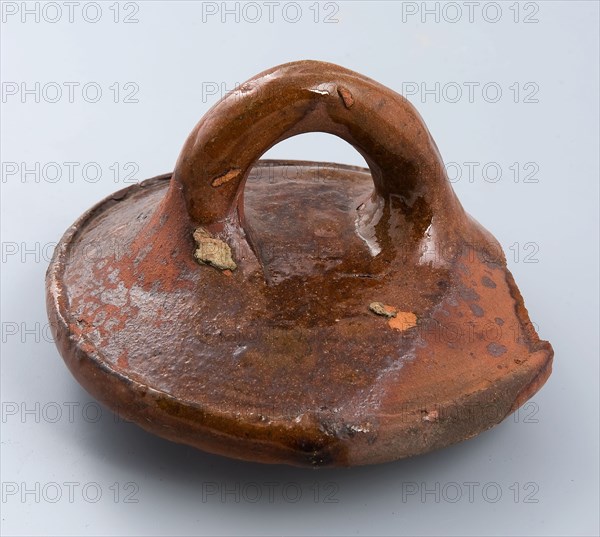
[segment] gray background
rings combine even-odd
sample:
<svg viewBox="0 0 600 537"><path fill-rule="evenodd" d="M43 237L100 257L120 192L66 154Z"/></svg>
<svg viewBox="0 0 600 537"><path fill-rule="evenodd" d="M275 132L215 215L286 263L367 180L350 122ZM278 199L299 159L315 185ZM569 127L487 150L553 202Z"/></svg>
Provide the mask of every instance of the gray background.
<svg viewBox="0 0 600 537"><path fill-rule="evenodd" d="M599 10L597 2L478 3L470 14L466 3L332 2L327 4L279 2L269 19L268 4L225 3L235 13L222 20L222 3L158 2L100 3L101 17L87 1L75 6L71 23L65 3L47 7L34 1L24 5L40 13L22 18L22 3L4 2L2 32L2 370L2 533L8 535L260 535L265 534L548 535L598 535L598 522L598 28ZM423 115L449 167L455 190L467 210L500 240L539 334L555 346L555 371L544 388L518 413L476 439L425 456L376 467L315 471L249 464L209 455L156 438L100 408L76 383L63 364L48 334L44 300L44 275L54 243L87 207L128 183L172 170L181 145L194 124L225 90L274 65L303 58L327 60L349 67L407 95ZM364 164L361 157L340 139L312 133L278 144L267 156ZM65 83L77 84L70 100ZM96 103L94 90L100 86L102 97ZM23 95L21 82L35 92ZM64 89L60 99L53 90L58 85Z"/></svg>

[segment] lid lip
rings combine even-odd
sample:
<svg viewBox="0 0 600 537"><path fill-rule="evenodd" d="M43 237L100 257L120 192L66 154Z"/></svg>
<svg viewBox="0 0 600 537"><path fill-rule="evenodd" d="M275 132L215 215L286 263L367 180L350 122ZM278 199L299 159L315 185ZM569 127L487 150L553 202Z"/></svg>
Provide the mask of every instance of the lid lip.
<svg viewBox="0 0 600 537"><path fill-rule="evenodd" d="M328 167L333 167L350 171L361 172L367 173L371 176L371 172L368 167L325 161L317 161L290 159L260 159L254 167L258 167L262 165L279 166L287 165L289 164L301 166L312 166L316 165Z"/></svg>
<svg viewBox="0 0 600 537"><path fill-rule="evenodd" d="M179 399L163 391L144 384L118 372L100 359L98 351L92 344L92 352L81 347L82 337L77 342L67 327L62 327L68 337L63 339L59 348L66 364L73 375L89 393L123 418L131 421L152 434L214 454L255 463L282 464L306 468L362 466L390 462L417 455L426 454L462 442L480 434L500 423L540 389L549 377L552 369L552 347L537 352L540 367L521 371L522 375L531 377L531 381L526 383L512 406L506 401L506 414L486 423L472 423L470 418L462 425L470 427L467 437L458 433L445 439L439 436L444 430L436 431L433 444L420 445L419 449L400 454L390 450L389 442L369 454L358 445L356 451L352 450L352 440L328 436L316 427L310 431L303 431L303 436L319 435L326 436L329 443L319 442L316 450L308 452L299 447L301 438L290 430L284 431L286 423L270 424L264 431L275 425L274 435L278 442L271 442L267 435L259 435L248 437L232 434L231 429L211 427L210 421L233 424L238 422L235 416L219 413L189 401ZM435 407L442 415L456 411L458 407L470 408L470 397L497 402L497 387L491 386L466 396L460 401L437 402ZM415 412L397 415L405 417L398 422L395 432L409 430L413 434L418 430L431 436L433 423L425 419L412 424L411 417ZM188 420L194 416L203 416L208 423L193 422L192 428ZM84 368L92 372L95 382L85 381ZM144 420L144 413L156 415L160 413L162 418ZM506 388L514 382L514 378L506 378L504 382ZM258 432L261 424L245 424ZM282 433L291 443L280 442ZM53 333L58 340L56 326L52 325ZM179 435L173 425L181 427ZM98 375L105 381L98 384ZM116 402L114 394L121 394ZM140 401L145 405L140 411Z"/></svg>

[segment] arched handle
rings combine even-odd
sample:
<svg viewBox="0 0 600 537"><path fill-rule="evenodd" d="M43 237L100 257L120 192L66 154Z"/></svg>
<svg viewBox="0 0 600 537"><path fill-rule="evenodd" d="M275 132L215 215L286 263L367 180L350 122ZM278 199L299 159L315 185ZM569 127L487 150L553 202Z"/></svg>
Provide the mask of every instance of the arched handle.
<svg viewBox="0 0 600 537"><path fill-rule="evenodd" d="M212 107L196 126L185 143L174 171L172 188L181 188L190 219L194 224L208 226L223 224L234 213L247 176L254 163L270 148L284 139L306 132L324 132L339 136L351 144L362 154L369 166L377 193L383 197L398 196L409 206L421 196L439 212L448 210L456 199L446 177L443 163L436 146L419 114L404 97L368 78L334 64L314 61L299 61L278 66L254 77Z"/></svg>

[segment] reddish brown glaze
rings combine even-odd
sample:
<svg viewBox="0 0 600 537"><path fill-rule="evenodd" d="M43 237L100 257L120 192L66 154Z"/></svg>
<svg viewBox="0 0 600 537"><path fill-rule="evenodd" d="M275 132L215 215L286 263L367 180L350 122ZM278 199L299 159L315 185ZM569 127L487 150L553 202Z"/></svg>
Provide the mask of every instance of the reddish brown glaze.
<svg viewBox="0 0 600 537"><path fill-rule="evenodd" d="M190 134L173 173L118 192L91 209L67 231L57 249L47 275L48 310L59 350L74 375L97 399L156 434L212 452L262 462L318 466L378 463L425 452L469 438L498 423L540 389L551 371L552 347L537 337L497 241L462 210L447 180L439 153L419 115L404 98L373 81L337 66L316 62L296 62L262 73L213 107ZM326 163L256 161L270 146L290 136L307 131L325 131L343 137L363 154L371 170ZM237 269L222 271L195 261L193 232L199 225L231 248ZM372 303L381 303L396 317L375 314Z"/></svg>

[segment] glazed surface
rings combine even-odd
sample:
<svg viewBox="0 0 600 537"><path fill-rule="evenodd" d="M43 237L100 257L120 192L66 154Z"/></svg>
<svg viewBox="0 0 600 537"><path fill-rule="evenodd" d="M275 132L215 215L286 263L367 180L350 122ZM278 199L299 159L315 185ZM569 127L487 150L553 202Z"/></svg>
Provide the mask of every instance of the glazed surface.
<svg viewBox="0 0 600 537"><path fill-rule="evenodd" d="M111 407L155 432L214 451L261 460L265 457L294 464L357 464L411 455L459 440L504 419L535 382L540 369L549 369L549 348L537 341L508 272L494 240L477 227L463 249L442 251L430 239L430 227L416 230L385 213L369 227L361 221L361 209L368 205L374 187L368 170L332 165L264 162L251 174L245 193L245 214L260 263L246 266L244 259L236 259L244 269L227 274L194 261L192 235L162 251L163 261L152 274L139 269L154 247L140 248L138 243L169 186L167 178L132 188L101 205L77 228L65 248L57 283L64 291L67 342L89 357L68 363L76 376L87 377L89 368L104 369L115 381L87 387ZM368 307L375 300L416 315L418 325L404 330L393 329L386 318L374 314ZM422 233L418 253L402 243L402 236L413 245L417 233ZM134 390L135 405L130 395L120 400L120 389ZM174 419L178 425L166 425L155 413ZM151 424L139 418L153 415ZM205 429L215 429L214 441Z"/></svg>

